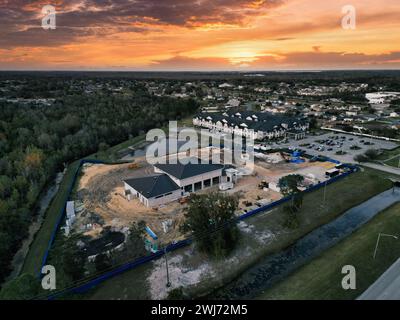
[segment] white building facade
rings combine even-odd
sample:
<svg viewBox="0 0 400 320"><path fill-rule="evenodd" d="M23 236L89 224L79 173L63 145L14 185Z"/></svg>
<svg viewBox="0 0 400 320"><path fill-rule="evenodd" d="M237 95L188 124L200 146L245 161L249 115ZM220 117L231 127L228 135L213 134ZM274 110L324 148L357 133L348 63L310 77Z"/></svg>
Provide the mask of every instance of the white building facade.
<svg viewBox="0 0 400 320"><path fill-rule="evenodd" d="M222 133L226 133L258 140L270 139L285 137L288 131L307 132L309 128L309 124L308 121L296 119L279 115L279 116L263 113L251 114L251 115L242 113L230 114L225 113L221 115L207 114L197 116L193 118L193 125Z"/></svg>
<svg viewBox="0 0 400 320"><path fill-rule="evenodd" d="M153 208L178 200L187 194L199 191L213 186L218 185L222 182L224 166L219 164L204 164L199 161L185 164L178 163L176 164L155 164L154 169L155 175L132 179L124 180L125 197L129 200L136 198L147 207Z"/></svg>

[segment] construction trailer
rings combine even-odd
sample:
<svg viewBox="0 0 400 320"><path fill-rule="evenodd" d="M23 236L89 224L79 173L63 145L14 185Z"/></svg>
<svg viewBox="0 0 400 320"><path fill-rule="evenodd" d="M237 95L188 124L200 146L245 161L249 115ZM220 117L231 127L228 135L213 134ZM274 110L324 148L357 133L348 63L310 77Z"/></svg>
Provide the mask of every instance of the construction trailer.
<svg viewBox="0 0 400 320"><path fill-rule="evenodd" d="M333 169L329 170L324 174L328 177L331 178L338 176L340 174L340 170L336 168Z"/></svg>

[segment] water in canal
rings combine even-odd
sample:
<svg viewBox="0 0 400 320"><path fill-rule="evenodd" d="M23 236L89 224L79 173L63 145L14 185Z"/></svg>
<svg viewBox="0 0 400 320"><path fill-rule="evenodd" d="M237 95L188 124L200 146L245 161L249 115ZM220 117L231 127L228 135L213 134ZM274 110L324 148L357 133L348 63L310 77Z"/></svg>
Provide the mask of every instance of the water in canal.
<svg viewBox="0 0 400 320"><path fill-rule="evenodd" d="M362 204L347 211L342 215L333 221L313 231L301 239L284 251L274 255L268 256L257 264L246 271L234 281L211 294L208 298L213 299L253 299L277 282L283 279L298 268L320 255L321 253L349 235L373 218L375 215L394 204L400 201L400 188L394 191L391 189L372 198Z"/></svg>

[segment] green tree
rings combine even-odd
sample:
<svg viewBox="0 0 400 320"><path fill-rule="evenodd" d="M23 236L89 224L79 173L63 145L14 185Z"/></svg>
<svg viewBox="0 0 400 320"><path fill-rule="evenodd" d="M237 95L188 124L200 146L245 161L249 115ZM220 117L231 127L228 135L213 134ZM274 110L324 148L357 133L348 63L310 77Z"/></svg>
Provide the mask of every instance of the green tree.
<svg viewBox="0 0 400 320"><path fill-rule="evenodd" d="M98 255L97 255L95 259L95 265L96 271L100 272L109 269L112 265L111 260L107 254L102 253Z"/></svg>
<svg viewBox="0 0 400 320"><path fill-rule="evenodd" d="M278 183L279 188L280 188L283 195L287 196L291 195L292 198L289 204L284 207L285 219L284 226L291 229L296 229L299 225L299 220L298 213L301 208L303 204L303 195L298 188L299 184L304 181L304 177L300 175L290 175L281 178Z"/></svg>
<svg viewBox="0 0 400 320"><path fill-rule="evenodd" d="M354 160L358 162L359 163L367 162L368 160L368 159L365 155L361 154L360 155L356 155L354 158Z"/></svg>
<svg viewBox="0 0 400 320"><path fill-rule="evenodd" d="M129 233L126 244L126 249L130 258L137 258L145 255L146 253L144 242L144 238L145 230L146 225L144 221L140 221L137 223L132 223L129 229Z"/></svg>
<svg viewBox="0 0 400 320"><path fill-rule="evenodd" d="M86 262L86 258L83 252L78 247L76 243L77 239L75 236L66 241L63 247L63 269L65 273L69 276L75 281L81 279L84 275L86 268L85 266Z"/></svg>
<svg viewBox="0 0 400 320"><path fill-rule="evenodd" d="M294 175L290 175L280 178L280 179L278 183L278 187L281 189L281 193L286 196L296 194L299 192L298 186L304 181L304 177L300 175L296 174L292 174Z"/></svg>
<svg viewBox="0 0 400 320"><path fill-rule="evenodd" d="M285 227L289 229L294 229L298 228L300 223L298 214L296 210L291 205L287 205L283 207L285 219L283 225Z"/></svg>
<svg viewBox="0 0 400 320"><path fill-rule="evenodd" d="M310 129L318 129L318 122L316 118L315 117L311 117L310 120L310 125L309 123Z"/></svg>
<svg viewBox="0 0 400 320"><path fill-rule="evenodd" d="M193 194L190 198L189 203L185 213L185 222L182 228L184 232L192 232L199 250L205 252L214 257L220 257L227 256L235 246L239 238L239 234L235 219L235 212L238 206L238 199L233 196L226 195L219 193L210 193L212 194L200 195Z"/></svg>
<svg viewBox="0 0 400 320"><path fill-rule="evenodd" d="M99 151L102 152L103 152L110 148L110 147L107 143L103 142L100 142L98 148Z"/></svg>
<svg viewBox="0 0 400 320"><path fill-rule="evenodd" d="M40 281L31 274L23 274L5 284L2 288L0 292L0 300L26 300L31 299L38 295L40 288Z"/></svg>
<svg viewBox="0 0 400 320"><path fill-rule="evenodd" d="M10 178L6 176L2 175L4 176L0 176L0 198L2 198L4 199L10 196L12 191L12 182Z"/></svg>
<svg viewBox="0 0 400 320"><path fill-rule="evenodd" d="M365 156L370 160L374 160L378 158L379 154L380 153L376 150L374 149L370 149L365 152Z"/></svg>

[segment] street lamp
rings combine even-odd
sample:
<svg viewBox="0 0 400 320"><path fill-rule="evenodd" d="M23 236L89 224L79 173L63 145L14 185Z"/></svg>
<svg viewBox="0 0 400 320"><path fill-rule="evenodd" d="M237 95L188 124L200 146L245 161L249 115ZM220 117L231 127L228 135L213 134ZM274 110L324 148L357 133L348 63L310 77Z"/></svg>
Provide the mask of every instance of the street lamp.
<svg viewBox="0 0 400 320"><path fill-rule="evenodd" d="M373 259L377 258L376 257L377 252L381 236L382 237L391 237L397 240L398 240L398 237L394 235L387 234L381 233L379 233L375 248L374 255L373 254Z"/></svg>
<svg viewBox="0 0 400 320"><path fill-rule="evenodd" d="M327 190L328 181L327 179L324 183L323 192L323 201L322 205L319 206L325 211L326 210L326 206Z"/></svg>
<svg viewBox="0 0 400 320"><path fill-rule="evenodd" d="M392 183L392 192L394 195L396 188L397 188L399 183L398 180L393 179L389 179Z"/></svg>

